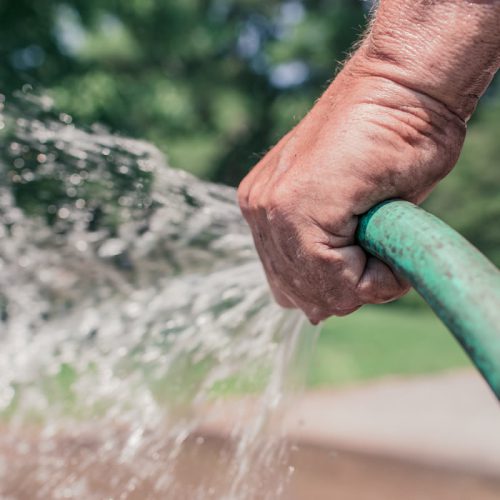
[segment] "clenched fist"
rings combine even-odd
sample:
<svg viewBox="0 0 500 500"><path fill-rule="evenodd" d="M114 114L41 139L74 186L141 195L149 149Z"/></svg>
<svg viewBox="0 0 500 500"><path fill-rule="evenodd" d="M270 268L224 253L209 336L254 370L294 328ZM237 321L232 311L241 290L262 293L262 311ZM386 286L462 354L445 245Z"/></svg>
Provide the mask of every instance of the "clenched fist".
<svg viewBox="0 0 500 500"><path fill-rule="evenodd" d="M359 216L379 202L397 197L419 204L457 162L465 135L465 124L500 65L500 1L440 0L380 0L376 16L363 43L332 84L305 118L258 163L240 185L239 198L242 211L249 224L272 290L278 302L285 307L299 307L314 324L331 315L346 315L364 304L385 302L403 295L409 286L383 263L367 254L356 244L355 233Z"/></svg>
<svg viewBox="0 0 500 500"><path fill-rule="evenodd" d="M353 60L346 67L305 118L262 159L242 182L238 192L241 209L250 227L271 288L278 303L285 307L298 307L306 313L312 323L316 323L332 315L345 315L368 303L381 303L400 297L408 290L408 285L385 264L367 254L356 244L355 233L359 216L379 202L392 198L401 198L419 204L439 180L449 172L458 158L465 132L465 122L437 100L384 77L375 76L366 71Z"/></svg>

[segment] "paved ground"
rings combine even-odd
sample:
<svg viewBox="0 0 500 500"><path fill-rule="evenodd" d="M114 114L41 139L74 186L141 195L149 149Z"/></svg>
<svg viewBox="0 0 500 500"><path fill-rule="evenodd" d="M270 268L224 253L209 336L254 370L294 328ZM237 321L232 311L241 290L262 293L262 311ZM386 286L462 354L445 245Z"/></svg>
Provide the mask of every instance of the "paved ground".
<svg viewBox="0 0 500 500"><path fill-rule="evenodd" d="M442 464L455 468L491 473L500 476L500 406L480 376L471 371L409 380L389 380L354 389L333 393L323 392L307 394L301 398L287 422L288 433L308 442L328 443L350 449L430 463Z"/></svg>
<svg viewBox="0 0 500 500"><path fill-rule="evenodd" d="M500 480L480 475L406 463L402 461L339 450L333 452L328 449L305 445L287 447L287 463L276 465L245 478L233 494L228 494L233 470L227 461L236 452L229 441L216 438L206 438L200 446L196 440L189 440L185 445L174 472L175 488L166 494L155 490L156 481L169 476L165 470L147 474L142 480L134 465L125 463L117 456L105 462L95 459L97 450L91 440L74 440L61 437L46 458L52 458L57 464L57 475L45 475L45 469L38 466L36 454L16 456L12 447L4 448L0 440L0 457L7 461L8 472L0 483L0 499L5 500L54 500L65 498L76 500L229 500L278 500L498 500L500 496ZM85 478L84 491L78 483L77 478ZM281 484L284 489L281 497L276 492ZM168 443L164 443L165 448L161 453L168 452ZM65 480L70 480L71 487L64 486ZM282 482L288 476L288 481Z"/></svg>
<svg viewBox="0 0 500 500"><path fill-rule="evenodd" d="M333 449L337 448L378 456L472 472L500 477L500 406L482 379L474 371L462 371L448 374L406 379L385 380L353 388L336 391L329 390L306 393L291 404L285 420L286 434L296 441ZM223 416L213 421L205 430L220 433L232 417L231 403L227 404Z"/></svg>

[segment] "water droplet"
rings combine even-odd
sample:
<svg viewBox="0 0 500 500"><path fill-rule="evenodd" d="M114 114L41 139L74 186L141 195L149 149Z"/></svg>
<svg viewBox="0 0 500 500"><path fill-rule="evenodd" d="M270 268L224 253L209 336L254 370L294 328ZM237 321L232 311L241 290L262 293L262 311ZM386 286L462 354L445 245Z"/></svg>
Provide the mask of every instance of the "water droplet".
<svg viewBox="0 0 500 500"><path fill-rule="evenodd" d="M68 124L72 123L73 120L71 116L65 113L60 113L59 118L60 121L66 124Z"/></svg>
<svg viewBox="0 0 500 500"><path fill-rule="evenodd" d="M15 159L13 163L15 167L19 169L24 167L25 163L24 159L19 157Z"/></svg>
<svg viewBox="0 0 500 500"><path fill-rule="evenodd" d="M134 203L132 198L127 196L120 196L118 200L119 205L123 207L129 207L133 205L133 203Z"/></svg>
<svg viewBox="0 0 500 500"><path fill-rule="evenodd" d="M112 257L121 254L125 250L126 246L125 242L120 239L116 238L111 238L104 242L102 246L99 248L98 255L104 258L108 257Z"/></svg>
<svg viewBox="0 0 500 500"><path fill-rule="evenodd" d="M35 176L33 172L28 170L24 170L22 173L22 179L27 182L30 182L34 180Z"/></svg>
<svg viewBox="0 0 500 500"><path fill-rule="evenodd" d="M28 256L24 255L18 258L18 262L19 266L25 268L29 267L32 261L31 260Z"/></svg>
<svg viewBox="0 0 500 500"><path fill-rule="evenodd" d="M12 154L19 154L21 150L21 146L20 144L16 142L12 142L9 147L10 150Z"/></svg>
<svg viewBox="0 0 500 500"><path fill-rule="evenodd" d="M75 206L77 209L81 209L85 208L86 204L86 201L84 199L80 198L75 201Z"/></svg>
<svg viewBox="0 0 500 500"><path fill-rule="evenodd" d="M82 240L78 240L75 244L76 249L81 252L85 252L86 251L88 247L88 243L86 241Z"/></svg>
<svg viewBox="0 0 500 500"><path fill-rule="evenodd" d="M72 174L69 179L70 183L76 186L78 186L81 182L82 179L80 175L76 174Z"/></svg>
<svg viewBox="0 0 500 500"><path fill-rule="evenodd" d="M59 218L62 219L67 219L70 215L70 210L66 207L61 207L58 211L57 213Z"/></svg>

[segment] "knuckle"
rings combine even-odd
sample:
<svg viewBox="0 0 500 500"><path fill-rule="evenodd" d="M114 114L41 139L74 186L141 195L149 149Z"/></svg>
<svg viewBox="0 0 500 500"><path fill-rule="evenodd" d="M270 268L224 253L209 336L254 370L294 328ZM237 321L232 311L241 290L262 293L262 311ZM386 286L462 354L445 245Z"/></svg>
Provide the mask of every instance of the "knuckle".
<svg viewBox="0 0 500 500"><path fill-rule="evenodd" d="M270 195L270 205L278 207L288 204L293 198L293 189L285 179L281 179L281 181L275 184L272 189Z"/></svg>
<svg viewBox="0 0 500 500"><path fill-rule="evenodd" d="M249 188L247 179L244 179L240 184L237 191L237 197L238 203L241 209L244 214L249 211Z"/></svg>
<svg viewBox="0 0 500 500"><path fill-rule="evenodd" d="M338 285L334 289L341 287L344 289L345 285L349 282L344 278L344 273L348 267L348 263L342 254L338 252L328 249L328 251L318 253L318 257L324 265L329 267L336 278Z"/></svg>
<svg viewBox="0 0 500 500"><path fill-rule="evenodd" d="M283 222L289 219L292 214L296 213L296 208L293 203L293 197L288 190L281 189L277 191L273 190L268 199L266 206L267 217L269 221L274 221L278 220Z"/></svg>
<svg viewBox="0 0 500 500"><path fill-rule="evenodd" d="M266 209L266 202L264 196L262 195L262 191L259 186L254 185L250 191L248 197L248 207L250 212L255 213L260 212Z"/></svg>

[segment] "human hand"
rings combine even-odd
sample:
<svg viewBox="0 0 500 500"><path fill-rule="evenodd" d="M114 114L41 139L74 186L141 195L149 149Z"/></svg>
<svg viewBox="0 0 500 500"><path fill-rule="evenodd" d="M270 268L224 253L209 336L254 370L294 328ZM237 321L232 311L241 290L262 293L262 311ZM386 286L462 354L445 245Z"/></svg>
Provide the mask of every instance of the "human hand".
<svg viewBox="0 0 500 500"><path fill-rule="evenodd" d="M368 255L356 244L355 233L359 216L379 202L392 198L400 198L417 203L421 203L438 181L446 175L457 161L465 134L465 121L438 100L377 74L371 64L369 71L355 55L306 117L261 160L241 183L238 192L241 209L250 227L271 288L278 303L285 307L299 307L314 324L332 315L347 315L364 304L385 302L398 298L410 287L384 263Z"/></svg>

